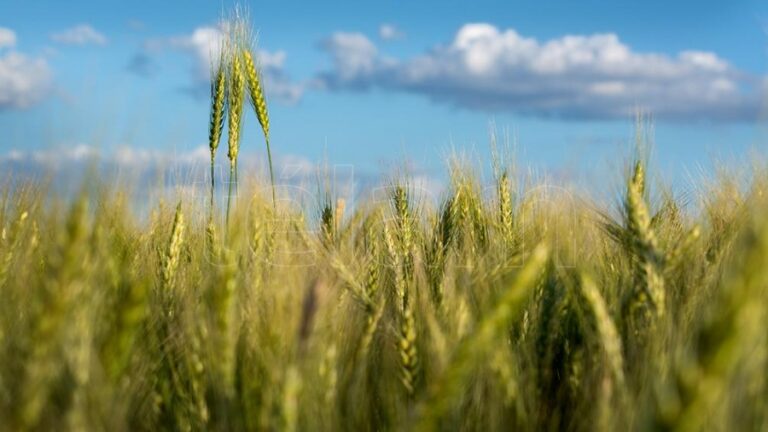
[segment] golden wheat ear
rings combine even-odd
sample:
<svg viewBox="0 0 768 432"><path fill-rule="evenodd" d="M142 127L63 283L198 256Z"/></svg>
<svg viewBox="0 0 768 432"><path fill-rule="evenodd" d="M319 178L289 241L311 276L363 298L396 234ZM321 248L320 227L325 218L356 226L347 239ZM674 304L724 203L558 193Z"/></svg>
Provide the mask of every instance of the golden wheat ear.
<svg viewBox="0 0 768 432"><path fill-rule="evenodd" d="M232 166L236 164L239 151L240 136L242 113L244 101L245 78L243 72L242 60L236 55L232 55L230 65L229 94L229 113L228 146L228 157Z"/></svg>
<svg viewBox="0 0 768 432"><path fill-rule="evenodd" d="M275 203L275 190L273 168L270 143L270 136L269 134L270 126L266 100L263 89L261 74L256 65L252 48L244 48L242 52L251 103L259 123L262 129L265 139L272 190L273 206Z"/></svg>
<svg viewBox="0 0 768 432"><path fill-rule="evenodd" d="M237 178L237 163L241 134L241 124L245 93L245 78L243 70L242 60L236 51L232 51L229 64L229 80L228 106L229 110L228 135L228 156L230 164L229 181L227 204L227 222L229 217L232 195L232 187ZM241 43L236 35L233 43L237 44Z"/></svg>

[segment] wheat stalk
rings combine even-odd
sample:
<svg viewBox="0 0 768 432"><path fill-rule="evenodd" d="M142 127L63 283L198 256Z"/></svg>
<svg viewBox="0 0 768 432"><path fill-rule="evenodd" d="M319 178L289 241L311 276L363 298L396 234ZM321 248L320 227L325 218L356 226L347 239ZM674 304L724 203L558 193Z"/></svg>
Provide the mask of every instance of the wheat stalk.
<svg viewBox="0 0 768 432"><path fill-rule="evenodd" d="M258 121L261 126L265 139L272 191L273 206L276 205L275 186L270 141L270 126L266 100L263 89L261 73L257 69L253 54L251 48L243 48L242 53L244 61L247 80L251 104L255 112Z"/></svg>
<svg viewBox="0 0 768 432"><path fill-rule="evenodd" d="M220 57L216 66L212 74L211 83L211 108L209 134L209 147L211 154L211 199L211 214L213 214L215 185L215 154L219 145L226 115L226 101L227 97L226 84L225 50L222 48Z"/></svg>
<svg viewBox="0 0 768 432"><path fill-rule="evenodd" d="M239 151L242 115L244 102L245 78L241 59L236 50L230 60L229 94L228 95L229 118L228 141L228 157L230 162L229 185L229 192L227 202L227 221L229 221L230 209L233 183L236 182L237 170L237 160ZM239 39L234 40L233 44L237 45L241 43ZM239 34L234 37L239 38Z"/></svg>

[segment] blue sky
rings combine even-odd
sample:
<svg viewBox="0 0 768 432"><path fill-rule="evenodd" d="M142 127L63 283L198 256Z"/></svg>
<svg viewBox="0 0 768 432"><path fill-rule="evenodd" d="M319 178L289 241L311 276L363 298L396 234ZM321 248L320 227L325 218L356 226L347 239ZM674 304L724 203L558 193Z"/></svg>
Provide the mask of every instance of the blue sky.
<svg viewBox="0 0 768 432"><path fill-rule="evenodd" d="M656 158L663 173L679 180L681 172L710 167L708 160L747 157L749 150L765 148L764 106L768 60L768 4L754 0L727 2L705 1L428 1L244 2L259 37L270 105L274 152L283 160L330 161L373 173L407 159L426 172L441 172L447 154L456 150L487 157L489 123L510 131L517 143L518 161L557 172L619 168L632 136L631 110L642 105L655 115ZM0 157L24 158L43 153L63 157L65 148L109 154L192 154L206 143L208 111L206 98L205 47L224 12L232 9L232 2L192 0L178 1L84 1L0 0ZM255 121L247 122L244 151L263 152Z"/></svg>

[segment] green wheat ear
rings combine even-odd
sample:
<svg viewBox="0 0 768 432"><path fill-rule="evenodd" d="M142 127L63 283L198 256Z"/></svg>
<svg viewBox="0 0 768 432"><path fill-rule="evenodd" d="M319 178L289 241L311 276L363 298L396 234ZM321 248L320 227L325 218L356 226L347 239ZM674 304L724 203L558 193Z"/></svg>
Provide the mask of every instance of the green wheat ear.
<svg viewBox="0 0 768 432"><path fill-rule="evenodd" d="M245 71L247 80L251 103L262 129L265 138L272 190L273 206L276 202L275 195L275 186L269 134L269 130L270 126L266 100L263 90L261 73L257 70L252 51L250 48L243 48L242 55L245 66Z"/></svg>
<svg viewBox="0 0 768 432"><path fill-rule="evenodd" d="M643 303L647 303L658 317L663 315L665 306L665 293L664 282L662 274L663 258L658 248L656 236L651 226L651 220L645 195L645 169L642 161L636 161L634 168L633 175L628 184L625 206L627 221L627 229L632 242L631 246L636 257L635 266L635 289L630 300L630 308L639 307Z"/></svg>
<svg viewBox="0 0 768 432"><path fill-rule="evenodd" d="M172 287L173 282L180 259L182 245L185 227L185 223L180 201L176 208L171 234L169 241L162 257L162 265L161 272L163 287L168 289Z"/></svg>
<svg viewBox="0 0 768 432"><path fill-rule="evenodd" d="M214 171L215 157L216 152L220 143L226 112L225 108L227 96L224 52L223 50L215 69L212 73L211 88L211 112L209 134L209 146L211 154L211 212L213 212L215 183L215 175Z"/></svg>

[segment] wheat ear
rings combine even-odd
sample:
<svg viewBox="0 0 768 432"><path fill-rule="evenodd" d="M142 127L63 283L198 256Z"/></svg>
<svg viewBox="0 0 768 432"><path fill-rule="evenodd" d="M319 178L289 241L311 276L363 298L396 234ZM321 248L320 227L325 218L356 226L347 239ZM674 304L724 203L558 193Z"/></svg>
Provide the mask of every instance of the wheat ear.
<svg viewBox="0 0 768 432"><path fill-rule="evenodd" d="M228 157L230 162L229 187L229 193L227 201L227 222L229 219L233 182L236 177L237 162L240 140L241 123L244 99L244 92L245 80L241 60L238 55L233 55L231 59L230 75L229 103Z"/></svg>
<svg viewBox="0 0 768 432"><path fill-rule="evenodd" d="M215 154L218 148L221 138L223 128L224 120L226 116L225 108L226 102L226 78L224 60L224 56L222 53L213 75L211 85L211 110L209 136L209 146L211 154L211 195L210 199L211 213L213 212L214 202L215 180Z"/></svg>
<svg viewBox="0 0 768 432"><path fill-rule="evenodd" d="M513 244L514 234L513 208L509 177L505 170L501 175L498 180L497 190L499 202L499 220L501 227L502 235L508 247Z"/></svg>
<svg viewBox="0 0 768 432"><path fill-rule="evenodd" d="M664 315L665 300L664 282L662 272L663 258L657 247L657 242L655 234L651 227L651 221L645 196L645 171L642 161L636 161L634 168L634 173L628 184L627 195L625 205L626 225L634 258L635 286L627 305L632 310L648 305L657 317Z"/></svg>
<svg viewBox="0 0 768 432"><path fill-rule="evenodd" d="M275 185L271 152L269 131L270 127L266 99L263 90L261 75L257 69L251 49L243 49L242 55L244 60L246 74L251 103L262 129L265 139L272 191L273 205L276 206Z"/></svg>
<svg viewBox="0 0 768 432"><path fill-rule="evenodd" d="M185 223L181 207L181 203L179 203L176 208L171 235L166 249L162 258L162 279L163 287L167 289L171 287L180 259L181 249L185 227Z"/></svg>

